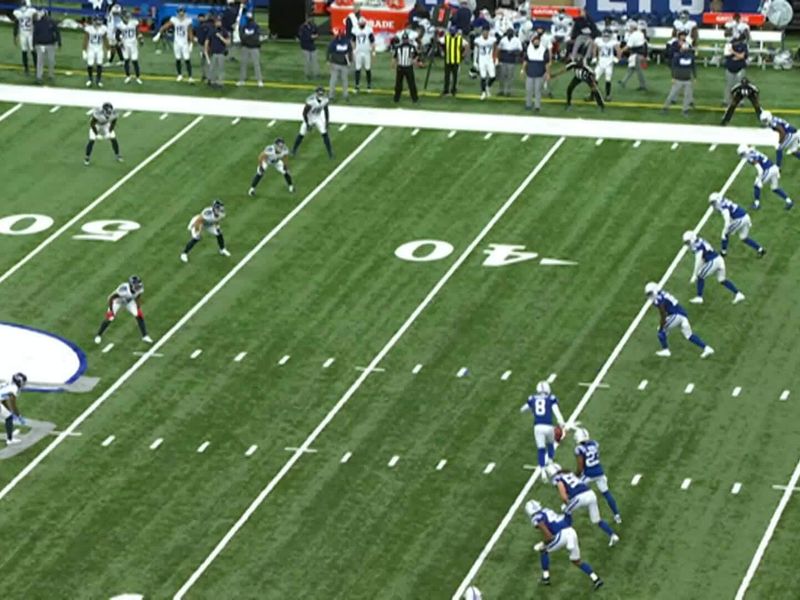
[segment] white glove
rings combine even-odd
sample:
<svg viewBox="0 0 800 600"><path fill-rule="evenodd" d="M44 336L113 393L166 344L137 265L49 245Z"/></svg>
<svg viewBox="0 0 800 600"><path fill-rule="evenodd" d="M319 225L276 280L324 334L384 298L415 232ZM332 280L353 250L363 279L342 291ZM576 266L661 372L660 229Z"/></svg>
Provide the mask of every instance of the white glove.
<svg viewBox="0 0 800 600"><path fill-rule="evenodd" d="M591 63L592 65L596 65L598 62L598 61L597 57L593 57L595 58L592 58Z"/></svg>
<svg viewBox="0 0 800 600"><path fill-rule="evenodd" d="M86 50L83 50L82 53L82 60L86 61L88 57L88 54Z"/></svg>
<svg viewBox="0 0 800 600"><path fill-rule="evenodd" d="M160 31L153 37L153 41L155 42L158 42L160 39L161 32Z"/></svg>
<svg viewBox="0 0 800 600"><path fill-rule="evenodd" d="M692 284L696 283L697 279L697 276L693 275L690 279L690 283Z"/></svg>
<svg viewBox="0 0 800 600"><path fill-rule="evenodd" d="M541 552L545 550L546 546L545 542L541 541L537 543L533 546L534 551Z"/></svg>

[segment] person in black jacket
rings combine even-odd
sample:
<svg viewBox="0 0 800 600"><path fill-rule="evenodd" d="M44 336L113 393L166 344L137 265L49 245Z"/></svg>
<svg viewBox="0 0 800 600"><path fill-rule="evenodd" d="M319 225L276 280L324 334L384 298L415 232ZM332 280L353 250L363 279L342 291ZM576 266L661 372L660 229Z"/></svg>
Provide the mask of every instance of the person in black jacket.
<svg viewBox="0 0 800 600"><path fill-rule="evenodd" d="M195 32L195 39L202 50L205 46L205 43L214 29L213 22L213 16L210 14L207 15L203 13L198 16L198 26ZM201 81L205 82L209 80L209 63L204 52L201 50L200 56L201 64L201 70L202 76Z"/></svg>
<svg viewBox="0 0 800 600"><path fill-rule="evenodd" d="M598 87L594 72L581 61L570 61L565 68L568 72L570 69L573 73L573 78L570 82L567 88L567 102L565 107L566 111L571 109L572 95L575 88L582 82L587 84L590 88L591 92L591 96L595 101L600 109L603 110L605 105L601 94Z"/></svg>
<svg viewBox="0 0 800 600"><path fill-rule="evenodd" d="M263 87L263 81L260 62L261 30L255 20L252 12L247 12L239 29L239 35L241 43L240 62L240 76L236 86L243 86L247 75L247 68L248 62L252 62L255 76L257 81L258 87Z"/></svg>
<svg viewBox="0 0 800 600"><path fill-rule="evenodd" d="M746 99L750 101L757 116L759 116L762 111L759 99L759 89L745 77L731 89L731 102L728 106L722 120L721 125L726 125L731 119L736 109L742 101Z"/></svg>
<svg viewBox="0 0 800 600"><path fill-rule="evenodd" d="M47 61L48 71L48 79L53 82L55 71L55 58L56 46L61 47L61 39L60 32L56 24L50 17L48 11L42 11L38 15L33 24L33 42L37 57L36 70L36 83L42 82L45 61Z"/></svg>

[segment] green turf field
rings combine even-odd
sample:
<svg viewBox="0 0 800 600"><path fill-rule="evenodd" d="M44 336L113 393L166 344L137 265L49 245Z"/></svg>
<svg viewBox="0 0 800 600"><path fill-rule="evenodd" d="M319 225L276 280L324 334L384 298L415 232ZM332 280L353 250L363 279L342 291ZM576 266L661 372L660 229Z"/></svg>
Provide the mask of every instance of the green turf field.
<svg viewBox="0 0 800 600"><path fill-rule="evenodd" d="M336 160L328 160L318 134L310 135L290 165L298 189L290 195L278 173L268 171L254 199L245 195L258 153L275 135L293 140L298 123L133 112L117 125L125 163L116 163L106 142L97 142L91 167L81 165L87 122L86 109L24 105L0 121L0 164L4 165L2 220L18 214L52 218L52 225L32 235L0 235L0 321L34 326L72 340L88 352L88 375L101 378L91 394L22 394L21 412L74 435L51 437L0 465L0 527L7 533L0 565L10 598L107 598L129 592L152 598L452 598L495 533L499 534L473 580L487 599L586 597L589 583L561 551L552 555L552 587L540 588L538 558L530 547L541 538L515 504L536 460L529 418L518 410L539 379L551 377L564 413L582 422L603 445L603 462L622 514L621 543L612 549L583 513L575 519L583 556L607 582L600 595L618 599L734 598L781 497L800 456L796 286L800 280L797 216L767 190L751 234L769 250L763 260L734 238L727 261L729 276L748 297L734 307L728 291L709 281L704 306L689 305L691 258L680 254L682 232L702 223L702 234L718 245L722 219L707 216L707 195L725 186L733 199L749 207L754 169L740 166L729 146L562 138L350 126L332 131ZM800 549L796 501L790 501L749 587L747 598L793 598L800 579L792 564ZM717 350L708 360L673 331L671 359L656 358L656 312L641 315L644 283L666 275L666 287L687 305L694 329ZM143 308L155 347L141 343L133 319L121 312L98 347L92 342L109 293L134 272L145 280ZM232 257L220 257L209 235L192 251L188 266L177 258L188 238L186 223L216 196L226 201L225 237ZM141 226L114 242L73 239L88 222L125 220ZM800 198L800 161L787 157L781 182ZM558 510L557 492L537 481L528 495ZM503 245L528 254L512 264L489 267ZM421 240L415 259L441 249L438 260L405 260L397 249ZM573 466L570 439L556 458ZM30 218L13 225L17 233L35 221Z"/></svg>

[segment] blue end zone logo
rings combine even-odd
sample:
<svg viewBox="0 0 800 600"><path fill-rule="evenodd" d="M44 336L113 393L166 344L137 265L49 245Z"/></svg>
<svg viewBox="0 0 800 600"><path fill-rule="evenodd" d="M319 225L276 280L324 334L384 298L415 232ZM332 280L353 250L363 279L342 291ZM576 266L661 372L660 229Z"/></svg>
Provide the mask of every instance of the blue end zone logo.
<svg viewBox="0 0 800 600"><path fill-rule="evenodd" d="M85 353L74 343L55 334L23 325L5 322L0 322L0 362L4 370L0 377L10 377L11 373L20 372L26 373L29 383L24 390L41 392L66 391L71 386L77 384L84 374L88 365Z"/></svg>

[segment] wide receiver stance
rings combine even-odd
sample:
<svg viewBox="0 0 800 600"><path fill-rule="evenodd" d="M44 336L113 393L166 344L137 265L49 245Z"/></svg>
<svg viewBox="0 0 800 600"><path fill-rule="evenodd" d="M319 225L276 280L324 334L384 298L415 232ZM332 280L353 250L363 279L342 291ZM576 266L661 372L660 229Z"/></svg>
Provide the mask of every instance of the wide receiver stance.
<svg viewBox="0 0 800 600"><path fill-rule="evenodd" d="M252 197L255 196L255 190L261 180L270 166L283 175L290 192L294 191L293 181L290 173L283 159L289 154L285 141L281 138L277 138L273 144L267 146L258 158L258 164L257 171L251 182L251 186L248 191L248 195Z"/></svg>
<svg viewBox="0 0 800 600"><path fill-rule="evenodd" d="M128 281L121 284L108 298L108 307L105 318L100 327L94 340L96 344L100 344L104 333L114 319L121 308L125 308L129 313L135 317L142 336L142 341L146 343L153 343L152 338L148 335L140 302L140 298L144 290L143 282L140 277L134 275L130 277Z"/></svg>
<svg viewBox="0 0 800 600"><path fill-rule="evenodd" d="M305 136L307 135L309 128L316 128L320 133L323 139L329 158L333 158L333 153L330 138L328 134L329 114L329 100L325 93L324 88L318 87L313 95L309 96L306 101L303 112L303 121L291 152L291 156L295 156Z"/></svg>
<svg viewBox="0 0 800 600"><path fill-rule="evenodd" d="M187 228L191 233L191 238L185 247L183 253L179 256L184 263L189 263L188 255L192 248L200 241L202 233L205 230L216 237L220 255L226 256L230 256L230 252L226 249L223 235L219 224L225 216L225 211L224 204L219 200L214 200L212 206L206 208L199 214L192 218Z"/></svg>
<svg viewBox="0 0 800 600"><path fill-rule="evenodd" d="M19 444L21 440L13 436L15 419L21 425L27 424L21 415L17 406L17 400L21 392L27 381L26 375L22 373L17 373L13 375L10 383L6 383L0 386L0 420L4 421L6 434L6 445Z"/></svg>
<svg viewBox="0 0 800 600"><path fill-rule="evenodd" d="M117 161L122 163L118 141L117 142L115 128L118 116L111 103L106 102L101 107L94 110L90 123L89 138L86 148L84 163L87 167L90 163L91 157L95 141L109 139Z"/></svg>

